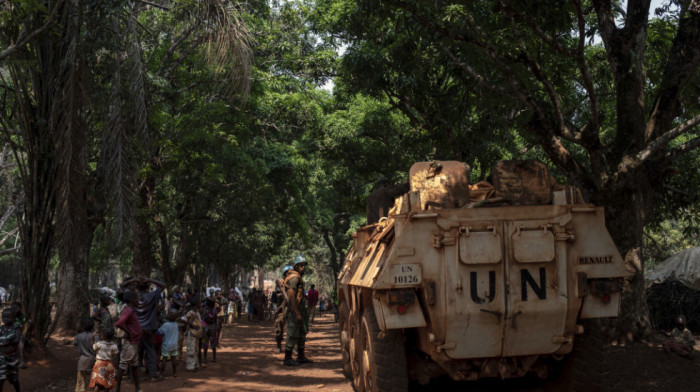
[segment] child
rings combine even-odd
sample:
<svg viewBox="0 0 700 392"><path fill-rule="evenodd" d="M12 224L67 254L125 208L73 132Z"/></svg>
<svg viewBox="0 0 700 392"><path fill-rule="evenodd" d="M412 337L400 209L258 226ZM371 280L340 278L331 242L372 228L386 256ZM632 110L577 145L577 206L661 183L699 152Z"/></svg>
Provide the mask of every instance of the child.
<svg viewBox="0 0 700 392"><path fill-rule="evenodd" d="M205 306L202 307L202 318L204 330L204 335L202 339L201 346L203 350L203 363L207 363L207 358L208 348L211 347L212 351L213 362L216 362L216 348L218 344L217 337L217 315L220 309L216 304L214 297L207 297L205 300Z"/></svg>
<svg viewBox="0 0 700 392"><path fill-rule="evenodd" d="M113 364L118 362L119 350L114 340L114 329L109 329L104 331L100 335L102 340L93 344L93 348L96 353L96 360L93 367L89 387L95 391L105 390L109 391L115 386L115 368Z"/></svg>
<svg viewBox="0 0 700 392"><path fill-rule="evenodd" d="M160 365L160 374L163 375L164 373L167 361L170 360L172 364L173 373L173 377L176 377L176 363L178 352L178 325L176 321L178 319L179 311L173 307L168 310L166 317L167 321L158 329L157 334L163 337L161 350Z"/></svg>
<svg viewBox="0 0 700 392"><path fill-rule="evenodd" d="M186 370L193 372L197 370L200 366L198 359L199 345L203 330L201 324L201 320L199 312L200 304L199 296L194 295L189 302L187 312L180 320L187 328L185 332L186 358Z"/></svg>
<svg viewBox="0 0 700 392"><path fill-rule="evenodd" d="M75 392L82 392L86 391L90 382L90 378L95 362L95 352L93 348L94 334L93 335L94 322L92 318L85 317L80 320L80 326L78 335L75 338L73 344L78 347L78 371Z"/></svg>
<svg viewBox="0 0 700 392"><path fill-rule="evenodd" d="M138 294L134 291L126 289L122 295L124 302L128 305L122 312L120 319L115 323L115 327L124 331L124 335L117 373L116 384L116 391L120 392L121 382L124 373L130 369L134 382L135 391L141 391L139 386L137 360L137 349L142 333L135 309L139 303Z"/></svg>
<svg viewBox="0 0 700 392"><path fill-rule="evenodd" d="M2 319L3 325L0 329L0 390L2 392L5 380L8 380L17 392L20 392L19 375L19 367L20 359L19 355L20 349L19 345L22 335L21 327L16 322L15 310L11 308L6 308L2 313Z"/></svg>
<svg viewBox="0 0 700 392"><path fill-rule="evenodd" d="M236 293L236 290L232 289L229 291L228 298L229 302L228 303L228 322L229 324L233 324L233 320L236 319L237 314L236 313L236 301L238 301L238 293Z"/></svg>
<svg viewBox="0 0 700 392"><path fill-rule="evenodd" d="M691 331L686 328L686 319L684 315L679 315L676 320L677 327L672 330L671 335L671 339L663 344L663 347L666 352L674 352L681 356L690 358L693 356L695 340Z"/></svg>
<svg viewBox="0 0 700 392"><path fill-rule="evenodd" d="M178 326L177 355L177 361L179 362L182 358L185 339L185 333L187 326L181 321L181 317L184 315L185 303L182 301L173 301L170 307L169 311L174 310L177 314L176 322Z"/></svg>
<svg viewBox="0 0 700 392"><path fill-rule="evenodd" d="M161 363L162 348L163 340L163 336L158 334L156 329L153 333L153 338L152 340L154 345L156 357L156 370L161 368ZM164 307L159 304L155 310L156 314L158 328L163 325L166 321L166 314L164 310ZM158 381L163 379L162 375L158 374L156 378L152 379ZM141 348L139 349L143 351L145 349Z"/></svg>

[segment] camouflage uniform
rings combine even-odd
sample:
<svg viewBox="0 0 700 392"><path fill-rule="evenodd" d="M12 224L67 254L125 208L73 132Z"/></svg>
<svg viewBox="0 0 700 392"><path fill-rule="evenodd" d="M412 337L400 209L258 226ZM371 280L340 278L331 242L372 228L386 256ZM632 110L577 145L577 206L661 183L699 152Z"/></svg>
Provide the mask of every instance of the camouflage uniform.
<svg viewBox="0 0 700 392"><path fill-rule="evenodd" d="M283 302L278 308L276 312L275 325L275 335L276 341L281 342L284 336L284 330L286 322L286 318L288 313L287 306L286 302Z"/></svg>
<svg viewBox="0 0 700 392"><path fill-rule="evenodd" d="M302 324L298 325L295 318L294 312L287 311L287 335L285 347L287 351L292 351L295 345L296 345L299 352L303 352L305 346L306 336L308 332L308 323L309 317L308 306L304 291L303 280L300 274L295 271L290 271L285 281L285 288L295 290L297 294L297 300L302 319Z"/></svg>
<svg viewBox="0 0 700 392"><path fill-rule="evenodd" d="M6 355L0 351L0 380L8 380L12 385L19 381L19 370L20 360L19 351L10 355ZM23 333L19 323L15 323L10 326L6 325L0 326L0 347L17 341L18 337Z"/></svg>

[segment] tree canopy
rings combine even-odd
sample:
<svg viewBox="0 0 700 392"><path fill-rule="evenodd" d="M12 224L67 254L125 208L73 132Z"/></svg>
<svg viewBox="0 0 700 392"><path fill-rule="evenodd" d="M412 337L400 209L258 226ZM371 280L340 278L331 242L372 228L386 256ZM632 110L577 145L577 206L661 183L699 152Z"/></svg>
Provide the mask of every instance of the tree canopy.
<svg viewBox="0 0 700 392"><path fill-rule="evenodd" d="M472 181L487 179L495 160L536 158L545 161L558 179L580 187L590 201L606 207L609 228L634 275L627 289L627 330L644 332L643 258L660 257L674 247L685 247L698 238L700 115L700 4L695 0L672 0L651 11L649 0L574 0L518 1L312 0L260 2L171 0L141 1L20 0L0 5L0 125L4 145L2 157L2 262L21 263L23 302L44 333L49 329L46 305L51 258L58 255L59 306L67 310L54 327L71 330L87 304L86 290L105 269L120 269L126 274L157 274L171 286L187 280L201 286L210 278L229 283L241 272L262 266L277 271L301 251L311 258L317 281L331 289L354 230L365 224L365 201L378 176L400 183L413 162L437 159L461 160L472 166ZM332 92L322 87L332 81Z"/></svg>

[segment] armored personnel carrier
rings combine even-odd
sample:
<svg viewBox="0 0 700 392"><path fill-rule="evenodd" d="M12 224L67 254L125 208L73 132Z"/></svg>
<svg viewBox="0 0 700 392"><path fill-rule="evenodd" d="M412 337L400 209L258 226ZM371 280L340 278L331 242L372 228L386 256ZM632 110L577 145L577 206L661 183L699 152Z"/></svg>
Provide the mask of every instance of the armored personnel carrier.
<svg viewBox="0 0 700 392"><path fill-rule="evenodd" d="M536 161L499 161L492 170L492 183L469 184L468 165L454 161L418 162L410 168L410 191L397 198L387 217L356 232L337 281L340 340L343 357L343 369L357 391L406 391L410 381L426 384L432 378L446 374L455 380L474 380L487 377L514 378L531 374L563 382L560 390L595 390L600 381L595 370L603 365L596 328L590 319L617 317L620 308L620 283L625 274L623 261L606 228L603 208L584 203L578 188L556 184L543 163Z"/></svg>

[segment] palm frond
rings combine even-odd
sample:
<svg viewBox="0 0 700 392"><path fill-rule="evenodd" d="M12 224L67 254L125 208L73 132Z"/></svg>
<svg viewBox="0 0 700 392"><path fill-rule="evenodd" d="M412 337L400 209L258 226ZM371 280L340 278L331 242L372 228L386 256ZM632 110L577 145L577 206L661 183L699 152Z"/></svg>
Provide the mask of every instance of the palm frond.
<svg viewBox="0 0 700 392"><path fill-rule="evenodd" d="M54 78L55 84L48 121L55 145L55 154L57 165L57 238L61 239L61 245L69 247L72 239L76 238L75 233L80 222L75 222L86 215L86 211L76 211L75 208L84 208L84 203L72 202L85 197L85 181L87 162L86 148L87 144L87 128L80 114L84 100L81 93L81 76L84 71L83 62L80 56L80 14L77 3L69 2L62 13L61 22L65 39L57 47L57 52L52 59L56 73Z"/></svg>
<svg viewBox="0 0 700 392"><path fill-rule="evenodd" d="M251 47L252 43L252 38L245 24L239 16L239 12L232 2L221 0L205 1L200 1L199 17L204 24L206 41L204 46L206 57L210 65L219 73L227 73L227 79L229 83L223 86L225 93L230 96L237 96L245 100L249 92L253 55Z"/></svg>
<svg viewBox="0 0 700 392"><path fill-rule="evenodd" d="M128 87L130 96L129 102L133 105L132 112L132 119L136 132L136 136L144 145L143 147L147 149L149 144L148 119L148 112L146 96L146 89L144 79L144 70L145 66L142 60L142 51L140 41L135 37L138 37L135 20L135 14L127 20L127 35L134 38L128 40L128 55L130 68L129 73Z"/></svg>
<svg viewBox="0 0 700 392"><path fill-rule="evenodd" d="M122 88L122 60L120 56L116 56L108 116L102 140L100 159L98 165L102 188L101 192L108 196L108 202L111 208L114 218L110 227L111 234L116 244L121 244L127 238L129 226L133 216L132 212L133 190L134 183L133 178L134 166L132 160L132 148L131 137L133 133L130 127L129 116L123 109Z"/></svg>

